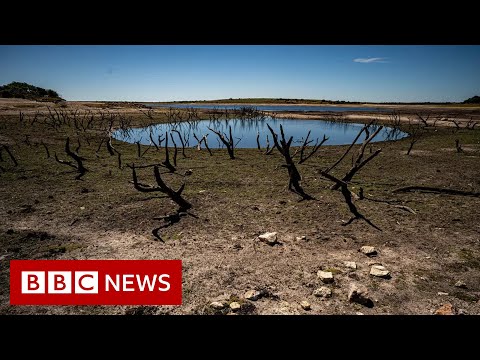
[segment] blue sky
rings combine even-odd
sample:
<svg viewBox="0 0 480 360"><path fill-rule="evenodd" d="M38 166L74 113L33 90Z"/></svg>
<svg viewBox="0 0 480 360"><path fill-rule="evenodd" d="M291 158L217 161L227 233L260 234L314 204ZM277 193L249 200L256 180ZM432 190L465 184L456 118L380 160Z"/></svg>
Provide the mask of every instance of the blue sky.
<svg viewBox="0 0 480 360"><path fill-rule="evenodd" d="M18 81L56 90L66 100L169 101L257 97L319 99L374 102L461 101L480 93L480 46L399 46L321 45L243 46L238 45L118 46L108 45L76 46L0 46L0 85Z"/></svg>

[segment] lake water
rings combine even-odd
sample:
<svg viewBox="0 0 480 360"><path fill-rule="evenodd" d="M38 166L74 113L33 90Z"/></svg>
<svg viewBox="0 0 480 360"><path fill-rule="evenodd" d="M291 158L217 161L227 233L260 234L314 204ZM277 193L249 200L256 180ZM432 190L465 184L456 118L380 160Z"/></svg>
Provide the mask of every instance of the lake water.
<svg viewBox="0 0 480 360"><path fill-rule="evenodd" d="M150 136L158 145L158 136L165 137L165 132L175 130L179 131L184 139L188 139L188 146L195 146L197 142L192 134L195 134L200 139L207 134L209 148L223 148L224 146L218 139L217 135L208 129L209 127L217 131L228 134L231 125L233 138L237 148L256 148L257 131L260 135L259 138L262 148L266 147L266 137L268 133L270 146L273 146L273 140L267 125L268 123L280 137L280 124L283 126L286 138L293 136L292 146L300 146L307 134L311 129L310 139L315 141L318 137L320 142L325 134L329 139L324 145L336 145L351 144L364 124L342 123L319 120L285 119L273 119L268 117L263 120L230 119L226 120L205 120L156 125L145 128L132 128L127 133L121 130L114 131L113 138L135 144L138 140L142 144L147 145L151 144ZM392 128L383 128L374 141L397 140L409 135L398 130L394 132ZM177 132L172 133L178 147L182 146ZM364 139L363 134L357 142L361 143ZM169 146L174 146L169 138Z"/></svg>
<svg viewBox="0 0 480 360"><path fill-rule="evenodd" d="M312 106L290 105L253 105L249 104L241 105L218 105L196 104L166 104L144 103L144 105L149 106L153 108L157 107L168 108L178 108L182 109L189 108L205 109L232 110L237 110L243 107L253 107L260 111L282 112L280 111L303 112L315 111L328 112L367 111L372 112L388 112L392 110L370 107L358 107L336 106Z"/></svg>

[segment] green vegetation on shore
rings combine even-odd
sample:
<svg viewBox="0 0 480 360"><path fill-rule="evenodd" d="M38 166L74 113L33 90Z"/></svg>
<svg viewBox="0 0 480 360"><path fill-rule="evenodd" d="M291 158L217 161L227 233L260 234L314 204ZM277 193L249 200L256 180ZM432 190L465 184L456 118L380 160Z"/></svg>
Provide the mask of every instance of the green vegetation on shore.
<svg viewBox="0 0 480 360"><path fill-rule="evenodd" d="M0 97L5 98L17 98L33 100L42 101L51 101L56 102L64 100L59 95L57 92L51 89L46 89L25 83L17 82L12 82L6 85L0 86Z"/></svg>

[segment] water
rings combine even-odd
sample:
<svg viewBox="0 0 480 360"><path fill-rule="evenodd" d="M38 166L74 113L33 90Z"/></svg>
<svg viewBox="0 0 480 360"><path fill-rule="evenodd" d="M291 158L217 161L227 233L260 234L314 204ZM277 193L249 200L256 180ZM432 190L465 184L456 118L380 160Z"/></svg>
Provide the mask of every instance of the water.
<svg viewBox="0 0 480 360"><path fill-rule="evenodd" d="M216 131L228 134L230 125L232 129L232 135L237 148L257 148L257 131L260 135L259 138L262 149L266 147L266 137L268 133L270 146L273 146L273 140L267 125L268 123L280 137L280 123L283 127L286 139L293 135L292 146L300 146L311 129L310 139L315 141L309 145L314 145L317 138L321 141L324 135L329 138L323 145L337 145L350 144L364 125L353 123L342 123L319 120L285 119L275 119L268 117L262 120L254 119L250 120L240 119L218 120L205 120L154 125L146 128L133 128L126 132L120 130L114 131L113 138L135 144L138 140L142 144L147 145L151 144L151 137L158 145L158 136L164 137L166 131L178 130L190 147L197 145L194 135L199 139L208 134L208 144L210 148L220 148L224 147L216 134L209 130L209 127ZM409 134L390 128L385 128L376 136L375 141L396 140L407 136ZM173 138L180 148L181 142L178 133L172 132ZM364 138L363 134L357 142L362 142ZM169 146L174 146L169 138Z"/></svg>
<svg viewBox="0 0 480 360"><path fill-rule="evenodd" d="M329 112L364 111L375 112L387 112L392 110L370 107L358 107L336 106L312 106L290 105L252 105L248 104L242 105L218 105L196 104L167 104L145 103L143 104L151 107L174 108L178 108L182 109L189 108L203 109L234 110L238 110L244 107L253 107L260 111L283 112L281 111L302 112L316 111Z"/></svg>

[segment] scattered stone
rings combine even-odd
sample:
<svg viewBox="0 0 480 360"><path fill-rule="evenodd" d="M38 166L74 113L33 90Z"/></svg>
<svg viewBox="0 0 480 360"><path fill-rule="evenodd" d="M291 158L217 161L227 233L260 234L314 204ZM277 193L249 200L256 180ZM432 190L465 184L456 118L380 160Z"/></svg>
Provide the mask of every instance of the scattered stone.
<svg viewBox="0 0 480 360"><path fill-rule="evenodd" d="M319 270L317 273L317 277L321 279L322 282L327 283L331 283L334 281L333 274L332 272L324 271Z"/></svg>
<svg viewBox="0 0 480 360"><path fill-rule="evenodd" d="M377 253L376 249L372 246L362 246L360 250L363 253L368 256L372 256L377 255Z"/></svg>
<svg viewBox="0 0 480 360"><path fill-rule="evenodd" d="M378 265L374 265L371 267L370 274L370 275L383 278L391 278L390 273L384 266Z"/></svg>
<svg viewBox="0 0 480 360"><path fill-rule="evenodd" d="M468 315L468 312L467 311L463 309L459 309L457 313L457 315Z"/></svg>
<svg viewBox="0 0 480 360"><path fill-rule="evenodd" d="M382 263L377 260L372 260L374 261L368 261L367 264L368 266L377 265L382 265Z"/></svg>
<svg viewBox="0 0 480 360"><path fill-rule="evenodd" d="M210 306L215 309L218 310L220 310L224 308L225 307L223 303L218 301L215 301L211 303L210 302Z"/></svg>
<svg viewBox="0 0 480 360"><path fill-rule="evenodd" d="M314 290L313 295L317 297L330 298L332 295L332 290L328 288L323 286Z"/></svg>
<svg viewBox="0 0 480 360"><path fill-rule="evenodd" d="M298 307L298 303L289 303L285 301L279 301L281 302L276 302L274 306L268 310L271 315L300 315L301 313L300 309Z"/></svg>
<svg viewBox="0 0 480 360"><path fill-rule="evenodd" d="M350 286L348 295L348 299L350 302L354 302L363 305L367 307L373 307L373 302L368 296L368 290L364 285L352 283Z"/></svg>
<svg viewBox="0 0 480 360"><path fill-rule="evenodd" d="M309 302L307 301L302 301L300 304L303 310L307 311L311 310L311 306Z"/></svg>
<svg viewBox="0 0 480 360"><path fill-rule="evenodd" d="M361 312L357 312L354 314L359 315L365 315Z"/></svg>
<svg viewBox="0 0 480 360"><path fill-rule="evenodd" d="M277 232L268 232L258 236L259 240L268 244L272 246L278 243L277 238Z"/></svg>
<svg viewBox="0 0 480 360"><path fill-rule="evenodd" d="M425 259L431 259L431 256L426 256Z"/></svg>
<svg viewBox="0 0 480 360"><path fill-rule="evenodd" d="M206 192L206 190L199 190L199 192L197 193L201 194Z"/></svg>
<svg viewBox="0 0 480 360"><path fill-rule="evenodd" d="M261 297L262 293L258 291L254 290L250 290L246 292L244 296L246 300L256 301Z"/></svg>
<svg viewBox="0 0 480 360"><path fill-rule="evenodd" d="M424 281L428 281L428 279L426 277L422 276L419 278Z"/></svg>
<svg viewBox="0 0 480 360"><path fill-rule="evenodd" d="M353 261L344 261L344 266L348 268L350 268L356 270L357 268L357 264Z"/></svg>
<svg viewBox="0 0 480 360"><path fill-rule="evenodd" d="M294 238L297 240L295 241L306 241L306 236L302 236Z"/></svg>
<svg viewBox="0 0 480 360"><path fill-rule="evenodd" d="M447 296L450 294L446 292L438 292L437 295L442 296Z"/></svg>
<svg viewBox="0 0 480 360"><path fill-rule="evenodd" d="M434 312L435 315L455 315L455 309L451 303L447 303L443 305Z"/></svg>
<svg viewBox="0 0 480 360"><path fill-rule="evenodd" d="M231 302L233 303L229 303L231 304L229 305L232 311L235 312L241 309L241 307L240 303L236 302Z"/></svg>
<svg viewBox="0 0 480 360"><path fill-rule="evenodd" d="M466 283L460 280L455 283L455 287L457 287L461 288L466 289L467 287Z"/></svg>

